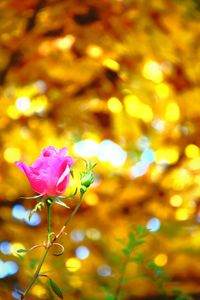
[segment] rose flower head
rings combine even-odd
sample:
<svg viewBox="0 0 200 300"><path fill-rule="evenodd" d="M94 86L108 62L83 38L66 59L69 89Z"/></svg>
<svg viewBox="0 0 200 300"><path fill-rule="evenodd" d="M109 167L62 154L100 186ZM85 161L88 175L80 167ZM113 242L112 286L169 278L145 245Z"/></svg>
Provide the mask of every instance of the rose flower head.
<svg viewBox="0 0 200 300"><path fill-rule="evenodd" d="M70 172L70 168L74 161L71 157L67 155L67 148L63 148L57 151L54 147L50 146L42 150L41 154L37 160L30 166L27 165L23 162L16 162L17 167L26 175L33 190L39 194L43 195L54 196L58 196L64 193L69 183Z"/></svg>

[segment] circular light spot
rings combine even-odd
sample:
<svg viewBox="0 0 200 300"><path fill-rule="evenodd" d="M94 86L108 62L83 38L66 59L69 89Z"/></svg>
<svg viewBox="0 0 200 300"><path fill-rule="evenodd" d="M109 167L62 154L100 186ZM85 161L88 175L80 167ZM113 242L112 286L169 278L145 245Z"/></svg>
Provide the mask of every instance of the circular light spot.
<svg viewBox="0 0 200 300"><path fill-rule="evenodd" d="M176 194L177 195L173 195L170 199L170 203L173 207L177 207L181 206L181 205L183 202L183 200L181 196Z"/></svg>
<svg viewBox="0 0 200 300"><path fill-rule="evenodd" d="M142 73L145 78L150 80L156 83L161 83L163 80L163 74L161 68L161 67L157 62L150 60L144 65Z"/></svg>
<svg viewBox="0 0 200 300"><path fill-rule="evenodd" d="M106 277L111 275L112 271L110 266L108 265L102 265L98 267L97 271L98 275L103 276L101 277Z"/></svg>
<svg viewBox="0 0 200 300"><path fill-rule="evenodd" d="M6 241L4 241L0 243L0 250L4 255L8 255L11 254L11 243Z"/></svg>
<svg viewBox="0 0 200 300"><path fill-rule="evenodd" d="M102 48L98 47L100 46L94 45L89 45L86 50L87 54L90 56L94 58L100 58L98 57L102 56L103 52Z"/></svg>
<svg viewBox="0 0 200 300"><path fill-rule="evenodd" d="M70 237L74 242L79 242L83 241L85 237L85 233L81 230L73 230L72 232L71 230Z"/></svg>
<svg viewBox="0 0 200 300"><path fill-rule="evenodd" d="M188 209L184 208L179 208L176 212L176 219L180 221L184 221L188 219L189 217L189 213Z"/></svg>
<svg viewBox="0 0 200 300"><path fill-rule="evenodd" d="M80 277L78 276L72 275L74 276L70 276L68 279L70 285L74 288L79 288L81 287L83 283Z"/></svg>
<svg viewBox="0 0 200 300"><path fill-rule="evenodd" d="M94 240L99 240L101 238L101 234L99 230L95 228L89 228L88 230L87 228L86 234L89 239Z"/></svg>
<svg viewBox="0 0 200 300"><path fill-rule="evenodd" d="M35 227L33 226L38 226L41 222L41 218L39 214L37 212L33 213L33 214L30 220L29 221L29 216L31 212L31 210L27 210L26 213L25 222L29 225Z"/></svg>
<svg viewBox="0 0 200 300"><path fill-rule="evenodd" d="M19 149L14 147L8 147L10 148L6 148L3 155L4 155L4 158L7 162L12 163L16 162L16 161L20 160L21 154Z"/></svg>
<svg viewBox="0 0 200 300"><path fill-rule="evenodd" d="M77 155L81 157L86 157L84 158L91 157L97 155L99 144L94 140L89 139L85 139L85 140L80 141L75 144L74 146L74 150Z"/></svg>
<svg viewBox="0 0 200 300"><path fill-rule="evenodd" d="M24 112L30 108L30 99L27 97L21 97L17 99L16 102L16 107L17 107L19 111Z"/></svg>
<svg viewBox="0 0 200 300"><path fill-rule="evenodd" d="M74 257L70 258L66 261L66 263L65 264L67 268L70 272L75 272L77 271L81 268L81 264L80 260Z"/></svg>
<svg viewBox="0 0 200 300"><path fill-rule="evenodd" d="M176 163L179 157L179 149L175 147L165 147L157 150L155 156L155 161L160 164L172 164Z"/></svg>
<svg viewBox="0 0 200 300"><path fill-rule="evenodd" d="M24 219L26 215L26 211L24 207L24 206L21 205L21 204L17 204L13 206L12 211L12 216L17 219L22 220Z"/></svg>
<svg viewBox="0 0 200 300"><path fill-rule="evenodd" d="M19 254L17 251L20 249L24 249L24 245L21 243L14 243L12 244L11 245L11 252L14 256L18 256ZM25 253L20 253L21 256L25 255Z"/></svg>
<svg viewBox="0 0 200 300"><path fill-rule="evenodd" d="M188 158L194 158L198 157L200 153L199 148L199 147L193 144L189 144L185 149L185 153Z"/></svg>
<svg viewBox="0 0 200 300"><path fill-rule="evenodd" d="M120 100L115 97L113 97L109 99L107 104L108 108L112 113L116 113L116 114L121 112L123 108L122 104L121 104Z"/></svg>
<svg viewBox="0 0 200 300"><path fill-rule="evenodd" d="M4 263L4 269L7 275L8 276L9 276L13 275L17 273L19 268L17 263L12 261L8 261Z"/></svg>
<svg viewBox="0 0 200 300"><path fill-rule="evenodd" d="M75 252L77 257L82 260L87 259L90 253L90 252L88 248L84 246L81 246L77 248Z"/></svg>
<svg viewBox="0 0 200 300"><path fill-rule="evenodd" d="M180 110L178 104L175 102L169 102L167 105L165 113L165 119L170 122L175 122L179 120L180 116Z"/></svg>
<svg viewBox="0 0 200 300"><path fill-rule="evenodd" d="M85 201L88 205L93 206L97 205L99 201L99 200L98 196L94 193L88 193L85 199Z"/></svg>
<svg viewBox="0 0 200 300"><path fill-rule="evenodd" d="M162 254L157 255L154 260L155 264L160 267L162 267L166 265L168 260L168 258L166 254L160 253Z"/></svg>
<svg viewBox="0 0 200 300"><path fill-rule="evenodd" d="M147 224L147 229L151 230L149 231L155 232L159 230L160 228L160 220L157 218L153 218L149 220Z"/></svg>
<svg viewBox="0 0 200 300"><path fill-rule="evenodd" d="M46 294L46 289L42 286L38 284L37 284L33 286L32 289L32 293L37 296L41 298L45 296Z"/></svg>
<svg viewBox="0 0 200 300"><path fill-rule="evenodd" d="M167 98L169 96L170 92L169 86L163 83L159 83L161 84L157 84L155 87L155 91L158 97L163 98Z"/></svg>

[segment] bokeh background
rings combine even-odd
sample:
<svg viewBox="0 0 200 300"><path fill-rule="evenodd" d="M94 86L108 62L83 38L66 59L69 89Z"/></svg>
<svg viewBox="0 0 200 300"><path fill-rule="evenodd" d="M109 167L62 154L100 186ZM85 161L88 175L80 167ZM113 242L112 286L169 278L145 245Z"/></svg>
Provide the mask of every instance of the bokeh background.
<svg viewBox="0 0 200 300"><path fill-rule="evenodd" d="M65 247L65 254L60 257L49 256L43 270L48 272L60 286L66 299L105 299L107 285L114 289L119 271L111 258L118 256L123 263L122 245L116 242L117 238L125 241L132 226L142 225L151 230L142 251L157 267L163 267L174 283L174 289L182 289L183 293L196 295L200 294L200 185L200 78L200 4L198 0L158 0L154 1L136 0L61 0L0 0L0 6L0 144L1 148L0 171L0 299L19 299L14 289L24 289L42 253L40 249L19 258L16 252L18 248L29 248L34 244L43 242L46 234L46 219L45 210L36 214L28 222L28 214L35 204L36 200L24 200L19 197L34 195L25 177L16 167L14 162L20 160L31 164L38 156L44 147L51 145L57 148L68 146L70 156L77 158L86 158L98 163L95 169L95 182L86 195L83 205L69 226L66 236L61 239ZM152 281L140 276L141 271L137 264L131 263L126 272L135 279L123 286L128 293L123 299L157 299L160 290ZM42 278L32 289L28 299L54 299ZM57 232L69 215L70 210L54 205L52 227ZM72 210L77 199L66 201ZM76 169L82 168L81 160ZM72 179L70 190L74 188Z"/></svg>

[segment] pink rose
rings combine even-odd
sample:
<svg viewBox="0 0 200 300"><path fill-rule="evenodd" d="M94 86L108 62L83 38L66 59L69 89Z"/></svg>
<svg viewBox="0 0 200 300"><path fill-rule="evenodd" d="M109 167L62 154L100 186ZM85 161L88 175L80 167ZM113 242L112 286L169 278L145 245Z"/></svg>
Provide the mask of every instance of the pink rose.
<svg viewBox="0 0 200 300"><path fill-rule="evenodd" d="M39 194L43 195L56 196L63 194L68 186L70 173L70 168L74 161L70 156L67 156L67 148L63 148L57 151L54 147L50 146L43 150L39 158L30 166L29 166L22 162L16 162L17 167L26 174L27 177L33 190Z"/></svg>

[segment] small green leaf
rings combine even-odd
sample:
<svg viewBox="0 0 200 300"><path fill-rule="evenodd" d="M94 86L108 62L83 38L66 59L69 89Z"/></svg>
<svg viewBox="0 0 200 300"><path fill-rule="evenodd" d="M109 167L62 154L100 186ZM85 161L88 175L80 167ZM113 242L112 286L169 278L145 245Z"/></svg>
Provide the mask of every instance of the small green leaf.
<svg viewBox="0 0 200 300"><path fill-rule="evenodd" d="M31 259L30 261L30 265L31 269L34 269L36 267L38 260L34 259Z"/></svg>
<svg viewBox="0 0 200 300"><path fill-rule="evenodd" d="M30 251L25 249L24 249L20 249L16 251L19 253L26 253Z"/></svg>
<svg viewBox="0 0 200 300"><path fill-rule="evenodd" d="M132 261L136 263L141 263L143 259L143 254L141 253L139 253L136 257L131 260Z"/></svg>
<svg viewBox="0 0 200 300"><path fill-rule="evenodd" d="M61 299L63 299L63 297L62 293L60 289L54 281L50 278L49 277L49 281L50 287L51 287L53 292Z"/></svg>
<svg viewBox="0 0 200 300"><path fill-rule="evenodd" d="M130 254L130 250L128 248L124 248L123 250L122 248L122 251L125 255L129 255Z"/></svg>

